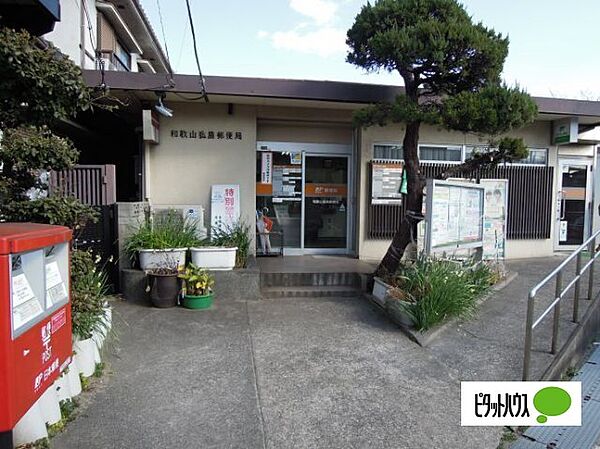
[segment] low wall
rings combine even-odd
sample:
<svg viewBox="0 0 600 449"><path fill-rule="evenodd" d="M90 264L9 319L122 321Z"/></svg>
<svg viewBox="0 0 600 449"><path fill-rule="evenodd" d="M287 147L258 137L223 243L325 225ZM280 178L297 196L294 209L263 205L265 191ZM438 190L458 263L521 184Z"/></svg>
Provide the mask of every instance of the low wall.
<svg viewBox="0 0 600 449"><path fill-rule="evenodd" d="M215 282L214 291L216 300L257 300L261 299L260 288L260 273L255 258L251 257L248 262L248 267L243 269L236 269L229 271L211 271L215 278ZM149 294L146 290L148 284L147 280L147 276L142 270L125 268L121 270L120 283L121 292L126 300L134 302L146 303L150 303Z"/></svg>
<svg viewBox="0 0 600 449"><path fill-rule="evenodd" d="M541 380L559 380L569 367L579 367L588 351L589 346L598 336L600 332L600 296L596 296L585 315L581 320L580 324L570 336L567 341L542 376Z"/></svg>

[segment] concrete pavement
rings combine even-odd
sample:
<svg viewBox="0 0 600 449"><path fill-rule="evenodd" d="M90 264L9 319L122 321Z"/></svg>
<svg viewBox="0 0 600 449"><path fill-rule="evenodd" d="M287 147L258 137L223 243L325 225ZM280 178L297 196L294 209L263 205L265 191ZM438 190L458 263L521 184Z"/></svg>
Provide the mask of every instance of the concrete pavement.
<svg viewBox="0 0 600 449"><path fill-rule="evenodd" d="M524 311L527 289L561 260L555 258L510 264L521 276L484 303L473 320L453 326L429 348L418 347L394 327L380 312L362 298L299 298L256 301L231 301L219 297L213 310L198 312L180 309L158 310L138 304L121 302L116 305L118 340L109 358L112 373L81 409L80 416L52 441L52 447L61 449L88 448L318 448L419 448L496 449L502 429L490 428L461 428L459 410L460 380L515 380L520 378ZM549 357L541 351L534 356L535 363L543 364Z"/></svg>

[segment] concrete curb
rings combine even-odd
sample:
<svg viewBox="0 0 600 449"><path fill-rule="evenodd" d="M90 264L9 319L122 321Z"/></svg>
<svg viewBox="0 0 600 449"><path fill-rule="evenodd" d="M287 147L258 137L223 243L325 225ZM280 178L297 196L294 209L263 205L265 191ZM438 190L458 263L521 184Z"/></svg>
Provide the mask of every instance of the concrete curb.
<svg viewBox="0 0 600 449"><path fill-rule="evenodd" d="M430 330L423 332L418 331L413 327L408 327L400 325L389 317L382 306L377 302L371 294L365 294L365 297L386 315L390 320L394 322L403 333L410 339L422 347L426 347L449 328L462 320L459 316L446 321ZM505 279L491 287L490 291L481 297L477 302L477 307L479 307L489 298L495 293L502 290L518 276L518 272L509 272L505 278Z"/></svg>

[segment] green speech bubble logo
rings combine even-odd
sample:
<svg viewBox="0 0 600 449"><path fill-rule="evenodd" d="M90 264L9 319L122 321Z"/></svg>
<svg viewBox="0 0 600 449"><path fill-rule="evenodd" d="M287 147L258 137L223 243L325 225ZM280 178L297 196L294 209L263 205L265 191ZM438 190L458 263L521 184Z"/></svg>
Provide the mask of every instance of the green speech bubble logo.
<svg viewBox="0 0 600 449"><path fill-rule="evenodd" d="M533 400L535 408L542 414L536 418L538 423L543 423L547 422L547 416L557 416L562 414L569 410L572 401L570 396L564 389L557 387L546 387L537 392Z"/></svg>

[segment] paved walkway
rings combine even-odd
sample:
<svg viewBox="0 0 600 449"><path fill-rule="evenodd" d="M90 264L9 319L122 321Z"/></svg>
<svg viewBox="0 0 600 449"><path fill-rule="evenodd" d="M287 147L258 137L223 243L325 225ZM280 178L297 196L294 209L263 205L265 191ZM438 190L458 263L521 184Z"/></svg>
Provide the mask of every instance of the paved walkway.
<svg viewBox="0 0 600 449"><path fill-rule="evenodd" d="M556 258L510 264L521 275L502 291L486 301L473 321L454 326L430 348L423 349L410 341L363 298L266 300L253 302L218 300L213 310L198 312L180 309L160 310L136 304L121 302L116 305L118 340L110 355L110 373L65 432L54 439L51 447L62 449L89 448L311 448L419 448L496 449L502 429L494 428L462 428L459 424L460 380L519 380L521 373L523 322L527 289L561 260ZM544 352L534 354L534 363L550 359ZM562 326L569 327L566 317Z"/></svg>
<svg viewBox="0 0 600 449"><path fill-rule="evenodd" d="M511 449L597 449L600 445L600 343L596 343L592 352L572 380L582 382L582 427L529 427L516 443L511 446Z"/></svg>

